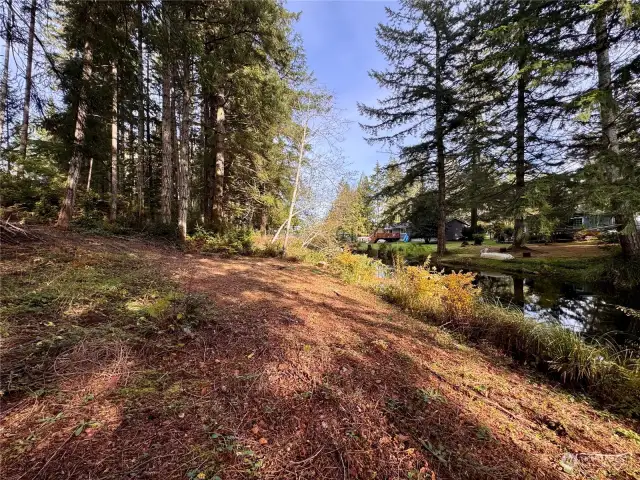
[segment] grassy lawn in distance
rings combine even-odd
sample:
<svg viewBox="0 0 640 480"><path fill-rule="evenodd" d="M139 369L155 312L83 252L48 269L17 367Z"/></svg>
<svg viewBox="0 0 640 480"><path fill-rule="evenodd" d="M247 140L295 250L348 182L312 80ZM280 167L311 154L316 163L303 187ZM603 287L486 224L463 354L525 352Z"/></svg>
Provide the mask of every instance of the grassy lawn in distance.
<svg viewBox="0 0 640 480"><path fill-rule="evenodd" d="M371 244L371 249L376 252L384 250L385 260L390 260L390 252L399 252L409 263L416 264L422 263L430 256L433 264L456 268L475 270L483 269L522 275L551 275L568 281L579 282L610 282L621 288L632 288L640 284L639 269L621 259L618 246L593 244L588 242L575 242L549 245L533 244L526 246L532 257L524 258L522 252L513 253L514 259L504 261L480 257L481 250L487 248L492 252L497 252L503 247L509 248L508 244L497 243L493 240L487 240L480 246L475 245L461 246L461 241L447 242L447 254L441 257L436 254L437 245L397 242L381 244ZM367 251L369 244L359 243L355 249L362 253Z"/></svg>

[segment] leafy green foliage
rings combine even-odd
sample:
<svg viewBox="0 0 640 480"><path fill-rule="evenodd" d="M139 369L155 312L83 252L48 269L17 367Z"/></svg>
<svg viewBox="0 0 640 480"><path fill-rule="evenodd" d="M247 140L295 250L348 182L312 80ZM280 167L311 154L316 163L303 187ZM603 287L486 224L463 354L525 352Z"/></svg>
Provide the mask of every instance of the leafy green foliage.
<svg viewBox="0 0 640 480"><path fill-rule="evenodd" d="M64 185L64 178L51 155L42 154L36 157L28 157L24 160L14 156L13 168L17 170L16 174L6 171L0 172L0 206L4 208L8 207L17 206L22 210L30 212L36 217L44 220L54 218L57 214L60 199Z"/></svg>
<svg viewBox="0 0 640 480"><path fill-rule="evenodd" d="M208 231L202 228L198 227L193 235L188 238L187 243L187 248L203 252L237 254L252 254L254 247L254 234L252 230L248 229L229 229L223 233L217 234Z"/></svg>

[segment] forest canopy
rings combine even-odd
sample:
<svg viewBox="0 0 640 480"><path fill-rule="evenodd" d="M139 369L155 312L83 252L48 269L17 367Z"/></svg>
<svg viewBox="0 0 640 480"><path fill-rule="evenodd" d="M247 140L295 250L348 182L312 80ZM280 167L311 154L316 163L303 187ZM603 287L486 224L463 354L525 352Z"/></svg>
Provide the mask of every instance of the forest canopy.
<svg viewBox="0 0 640 480"><path fill-rule="evenodd" d="M67 229L71 222L98 223L177 234L182 240L199 228L219 234L243 228L272 233L286 227L285 244L293 227L324 228L323 235L354 238L386 223L407 222L426 236L431 231L438 239L438 253L444 254L446 221L464 217L473 232L510 227L515 248L532 238L547 238L577 210L612 216L625 254L638 254L637 216L640 211L639 137L640 111L640 5L632 0L565 1L537 0L460 2L453 0L403 0L387 7L387 21L377 27L377 45L388 67L369 72L380 88L379 102L359 105L367 140L389 150L389 161L355 183L336 148L346 122L334 108L334 98L317 86L306 66L302 42L293 29L298 16L277 0L165 1L4 0L1 21L5 55L0 88L0 128L2 155L2 207L9 213L24 209ZM344 213L345 198L349 198L351 213Z"/></svg>

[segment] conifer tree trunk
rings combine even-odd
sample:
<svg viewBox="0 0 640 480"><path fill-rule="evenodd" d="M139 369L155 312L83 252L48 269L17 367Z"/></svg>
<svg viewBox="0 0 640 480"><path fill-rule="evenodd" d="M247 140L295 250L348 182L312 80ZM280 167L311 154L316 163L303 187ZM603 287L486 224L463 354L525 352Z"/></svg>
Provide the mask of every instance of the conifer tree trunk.
<svg viewBox="0 0 640 480"><path fill-rule="evenodd" d="M87 39L84 48L82 77L74 135L74 144L66 185L66 194L60 211L57 219L56 226L63 229L68 229L74 206L75 196L80 169L81 161L81 153L80 149L84 140L84 134L85 122L87 114L87 104L88 84L92 74L92 48L90 43Z"/></svg>
<svg viewBox="0 0 640 480"><path fill-rule="evenodd" d="M216 95L215 112L215 177L214 186L213 211L213 227L216 232L221 232L223 228L224 216L223 208L224 198L225 158L225 138L226 134L225 115L225 99L224 94L220 93Z"/></svg>
<svg viewBox="0 0 640 480"><path fill-rule="evenodd" d="M25 84L23 111L23 119L21 128L20 143L20 155L23 159L26 157L26 153L28 140L28 133L30 109L31 92L32 86L32 73L33 55L35 28L36 18L37 0L32 0L31 7L29 32L28 36Z"/></svg>
<svg viewBox="0 0 640 480"><path fill-rule="evenodd" d="M215 105L215 98L207 88L205 88L203 104L204 136L204 163L203 167L204 187L203 209L204 211L204 221L207 226L213 226L213 213L215 194L215 147L214 143L216 138L213 131L214 123L214 114L218 114Z"/></svg>
<svg viewBox="0 0 640 480"><path fill-rule="evenodd" d="M598 81L600 100L600 117L603 147L615 154L619 154L619 144L616 123L616 104L612 93L611 74L611 67L609 55L609 42L606 18L606 11L603 6L597 10L595 17L596 52Z"/></svg>
<svg viewBox="0 0 640 480"><path fill-rule="evenodd" d="M437 25L434 25L435 37L435 91L435 134L437 165L438 189L438 213L437 236L437 251L438 255L443 255L446 251L446 183L444 137L443 123L444 119L442 93L443 95L442 74L441 43L441 35Z"/></svg>
<svg viewBox="0 0 640 480"><path fill-rule="evenodd" d="M117 68L114 62L112 68L113 85L112 108L111 137L111 163L110 186L111 194L109 218L111 222L115 222L117 217L118 174L118 98L117 75Z"/></svg>
<svg viewBox="0 0 640 480"><path fill-rule="evenodd" d="M470 225L472 234L476 233L478 226L478 189L476 183L478 172L478 166L480 159L480 154L477 149L474 148L471 159L471 197L470 201L471 205L470 220L471 225Z"/></svg>
<svg viewBox="0 0 640 480"><path fill-rule="evenodd" d="M164 225L169 225L171 222L171 213L173 173L173 136L172 132L173 128L171 88L172 82L172 68L169 59L169 55L166 51L162 62L162 139L162 169L161 192L161 220ZM163 5L164 15L163 19L165 31L168 36L168 18L165 5Z"/></svg>
<svg viewBox="0 0 640 480"><path fill-rule="evenodd" d="M516 149L515 172L515 196L516 196L513 246L517 248L522 247L525 241L525 227L523 205L525 191L525 174L526 170L525 159L525 136L526 114L525 93L527 82L527 76L524 71L527 61L526 49L528 45L526 34L522 33L520 44L521 51L518 63L518 67L519 75L517 81L516 127ZM521 1L520 5L521 11L524 6Z"/></svg>
<svg viewBox="0 0 640 480"><path fill-rule="evenodd" d="M620 154L620 149L616 122L617 108L612 89L611 68L609 53L609 35L607 27L607 11L604 4L596 10L594 22L594 31L596 39L596 52L600 113L602 150L608 155L616 156ZM621 211L622 209L619 201L614 201L611 206L617 222L621 225L619 237L623 255L627 257L640 257L640 234L637 230L636 224L632 214L630 219L628 212ZM613 164L610 168L611 183L619 180L621 174Z"/></svg>
<svg viewBox="0 0 640 480"><path fill-rule="evenodd" d="M143 57L142 28L143 18L142 3L138 2L138 9L139 18L138 41L138 86L139 90L138 95L138 128L136 172L137 200L138 215L141 220L144 213L144 134L145 127L144 120L144 88L143 65Z"/></svg>
<svg viewBox="0 0 640 480"><path fill-rule="evenodd" d="M187 236L187 230L188 210L190 198L190 192L189 177L190 173L189 164L190 142L191 114L191 96L190 57L187 55L184 61L183 80L182 113L180 129L180 154L178 162L178 175L177 179L178 199L178 227L180 239L185 242Z"/></svg>
<svg viewBox="0 0 640 480"><path fill-rule="evenodd" d="M260 211L260 220L259 231L260 231L262 235L266 235L267 231L268 223L268 213L266 207L262 207Z"/></svg>
<svg viewBox="0 0 640 480"><path fill-rule="evenodd" d="M153 169L154 164L151 152L151 130L150 107L151 100L150 95L150 59L151 53L147 48L146 65L145 100L145 109L146 137L147 153L146 157L147 163L147 177L149 181L148 189L149 195L146 196L148 208L148 214L151 218L152 223L156 221L156 209L153 200L155 192L154 172Z"/></svg>
<svg viewBox="0 0 640 480"><path fill-rule="evenodd" d="M177 202L177 185L179 154L180 152L178 142L178 122L179 120L177 106L178 99L176 87L178 84L175 72L175 64L173 64L172 81L173 86L171 98L171 112L170 116L171 120L171 159L172 163L174 184L172 187L172 195L171 202Z"/></svg>
<svg viewBox="0 0 640 480"><path fill-rule="evenodd" d="M5 43L4 61L2 81L0 85L0 147L4 136L4 131L5 115L7 106L8 90L9 66L9 62L11 50L13 21L12 0L8 0L7 5L7 12L5 16L5 30L6 34ZM10 170L10 165L7 159L7 169Z"/></svg>

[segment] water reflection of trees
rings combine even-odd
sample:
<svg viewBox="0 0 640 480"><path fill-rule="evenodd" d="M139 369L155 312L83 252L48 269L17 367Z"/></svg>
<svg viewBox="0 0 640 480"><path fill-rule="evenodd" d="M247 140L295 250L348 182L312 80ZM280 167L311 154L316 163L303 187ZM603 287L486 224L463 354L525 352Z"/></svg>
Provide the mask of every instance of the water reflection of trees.
<svg viewBox="0 0 640 480"><path fill-rule="evenodd" d="M611 341L621 343L640 336L640 322L632 319L617 309L616 305L628 305L634 308L634 301L640 302L638 298L634 299L614 296L595 291L588 286L565 283L542 277L533 279L483 272L478 275L478 285L482 288L483 296L490 300L498 300L503 304L507 304L521 309L525 315L539 321L558 324L589 337L605 337Z"/></svg>

